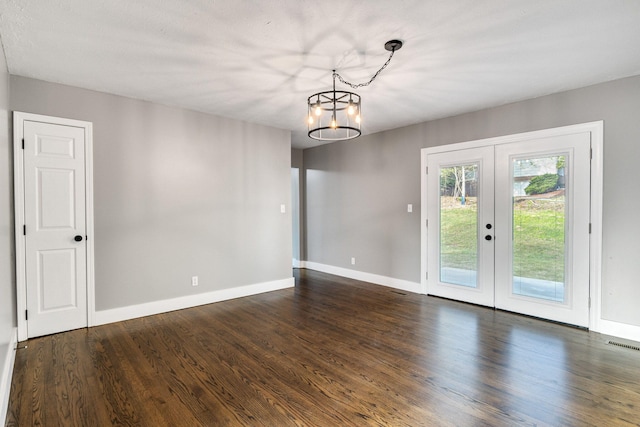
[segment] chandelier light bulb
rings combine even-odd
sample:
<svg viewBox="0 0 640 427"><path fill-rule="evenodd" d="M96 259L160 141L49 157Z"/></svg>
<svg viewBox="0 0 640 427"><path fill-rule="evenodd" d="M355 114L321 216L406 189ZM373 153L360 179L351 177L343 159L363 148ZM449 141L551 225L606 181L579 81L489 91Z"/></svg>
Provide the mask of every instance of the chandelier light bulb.
<svg viewBox="0 0 640 427"><path fill-rule="evenodd" d="M308 117L308 124L313 124L314 120L313 121L313 117L314 116L310 115Z"/></svg>
<svg viewBox="0 0 640 427"><path fill-rule="evenodd" d="M349 115L353 115L355 111L355 109L353 101L350 100L349 103L347 110L347 112Z"/></svg>
<svg viewBox="0 0 640 427"><path fill-rule="evenodd" d="M332 117L331 124L330 123L331 128L335 129L337 127L337 123L335 117Z"/></svg>
<svg viewBox="0 0 640 427"><path fill-rule="evenodd" d="M356 123L360 124L361 122L361 118L359 114L358 114L355 119Z"/></svg>

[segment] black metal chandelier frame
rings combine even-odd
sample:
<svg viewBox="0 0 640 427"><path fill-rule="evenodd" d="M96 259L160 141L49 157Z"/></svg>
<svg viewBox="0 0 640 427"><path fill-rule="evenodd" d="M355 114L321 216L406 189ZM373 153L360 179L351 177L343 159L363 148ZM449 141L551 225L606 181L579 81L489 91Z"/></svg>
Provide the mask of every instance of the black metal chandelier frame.
<svg viewBox="0 0 640 427"><path fill-rule="evenodd" d="M333 69L333 90L316 93L308 98L308 106L309 128L308 133L309 137L319 140L331 141L352 139L361 135L360 124L361 99L359 95L353 92L336 90L335 85L336 73Z"/></svg>
<svg viewBox="0 0 640 427"><path fill-rule="evenodd" d="M403 43L399 40L391 40L385 43L385 49L391 52L387 62L365 83L355 84L345 81L334 69L332 74L333 82L333 90L316 93L308 97L308 136L313 139L324 141L334 141L355 139L361 135L362 100L360 96L355 92L336 90L336 78L345 84L353 88L363 87L371 84L390 62L395 52L401 48Z"/></svg>

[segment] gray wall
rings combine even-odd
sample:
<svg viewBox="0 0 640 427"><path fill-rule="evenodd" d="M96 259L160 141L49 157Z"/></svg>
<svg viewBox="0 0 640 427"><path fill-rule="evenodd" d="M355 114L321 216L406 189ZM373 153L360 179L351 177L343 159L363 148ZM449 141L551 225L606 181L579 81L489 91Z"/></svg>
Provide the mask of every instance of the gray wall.
<svg viewBox="0 0 640 427"><path fill-rule="evenodd" d="M15 299L14 249L13 224L13 196L12 187L13 183L12 154L12 143L9 108L9 76L2 47L0 42L0 370L4 368L4 363L10 350L9 345L13 330L16 326ZM0 378L2 378L4 373L0 371ZM3 419L3 414L0 414L0 419Z"/></svg>
<svg viewBox="0 0 640 427"><path fill-rule="evenodd" d="M102 310L282 279L291 278L291 231L290 132L282 130L82 89L11 75L10 105L13 110L90 121L94 126L94 175L96 310ZM191 276L198 275L199 287L191 287ZM287 214L280 214L280 204L287 205Z"/></svg>
<svg viewBox="0 0 640 427"><path fill-rule="evenodd" d="M356 141L336 143L304 150L304 162L306 177L306 214L307 260L416 282L420 282L420 152L421 148L600 120L604 121L603 279L602 306L604 319L640 326L640 245L638 241L640 234L640 198L636 194L636 171L640 162L640 76L628 78L444 119L424 123L360 138ZM413 203L414 211L411 215L406 210L407 203ZM350 257L356 257L357 265L350 265Z"/></svg>
<svg viewBox="0 0 640 427"><path fill-rule="evenodd" d="M305 233L304 194L304 187L305 189L303 170L304 154L304 150L291 148L291 167L297 169L297 175L298 195L293 195L293 201L298 203L297 208L292 209L292 213L295 217L293 219L294 234L293 237L293 258L299 261L305 259ZM292 188L294 188L294 184L295 178L293 169L292 171ZM298 236L295 235L296 226L298 231Z"/></svg>
<svg viewBox="0 0 640 427"><path fill-rule="evenodd" d="M291 151L291 167L293 168L297 168L302 169L303 165L303 155L304 151L305 150L292 148Z"/></svg>

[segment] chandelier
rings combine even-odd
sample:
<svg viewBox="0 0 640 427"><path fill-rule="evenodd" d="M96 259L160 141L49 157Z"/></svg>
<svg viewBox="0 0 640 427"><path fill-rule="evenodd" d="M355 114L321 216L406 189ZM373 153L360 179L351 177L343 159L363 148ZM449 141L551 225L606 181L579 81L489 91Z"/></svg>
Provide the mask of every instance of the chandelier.
<svg viewBox="0 0 640 427"><path fill-rule="evenodd" d="M401 40L391 40L385 43L385 49L391 52L388 59L380 69L366 83L354 84L346 81L334 69L332 74L333 82L333 89L311 95L308 99L308 136L313 139L324 141L334 141L354 139L361 135L362 106L361 97L355 92L336 90L336 79L354 89L367 86L373 82L380 73L390 63L395 51L399 50L403 44Z"/></svg>

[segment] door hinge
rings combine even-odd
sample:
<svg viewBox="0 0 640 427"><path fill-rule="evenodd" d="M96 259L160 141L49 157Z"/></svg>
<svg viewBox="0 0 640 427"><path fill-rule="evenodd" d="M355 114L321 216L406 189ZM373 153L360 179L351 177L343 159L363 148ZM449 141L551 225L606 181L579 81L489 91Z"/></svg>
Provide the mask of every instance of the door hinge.
<svg viewBox="0 0 640 427"><path fill-rule="evenodd" d="M425 225L428 229L428 219L426 219L425 221Z"/></svg>
<svg viewBox="0 0 640 427"><path fill-rule="evenodd" d="M25 320L28 320L28 310L25 310Z"/></svg>
<svg viewBox="0 0 640 427"><path fill-rule="evenodd" d="M426 169L425 172L428 176L428 167L424 168Z"/></svg>
<svg viewBox="0 0 640 427"><path fill-rule="evenodd" d="M25 147L25 141L23 137L22 142L22 148L24 151Z"/></svg>
<svg viewBox="0 0 640 427"><path fill-rule="evenodd" d="M594 149L590 148L590 159L593 159L593 150Z"/></svg>
<svg viewBox="0 0 640 427"><path fill-rule="evenodd" d="M589 234L593 233L592 232L592 225L593 224L589 223Z"/></svg>
<svg viewBox="0 0 640 427"><path fill-rule="evenodd" d="M26 225L23 225L23 235L27 236L26 235Z"/></svg>
<svg viewBox="0 0 640 427"><path fill-rule="evenodd" d="M425 276L426 280L428 280L428 272L426 272L425 274L426 278Z"/></svg>

